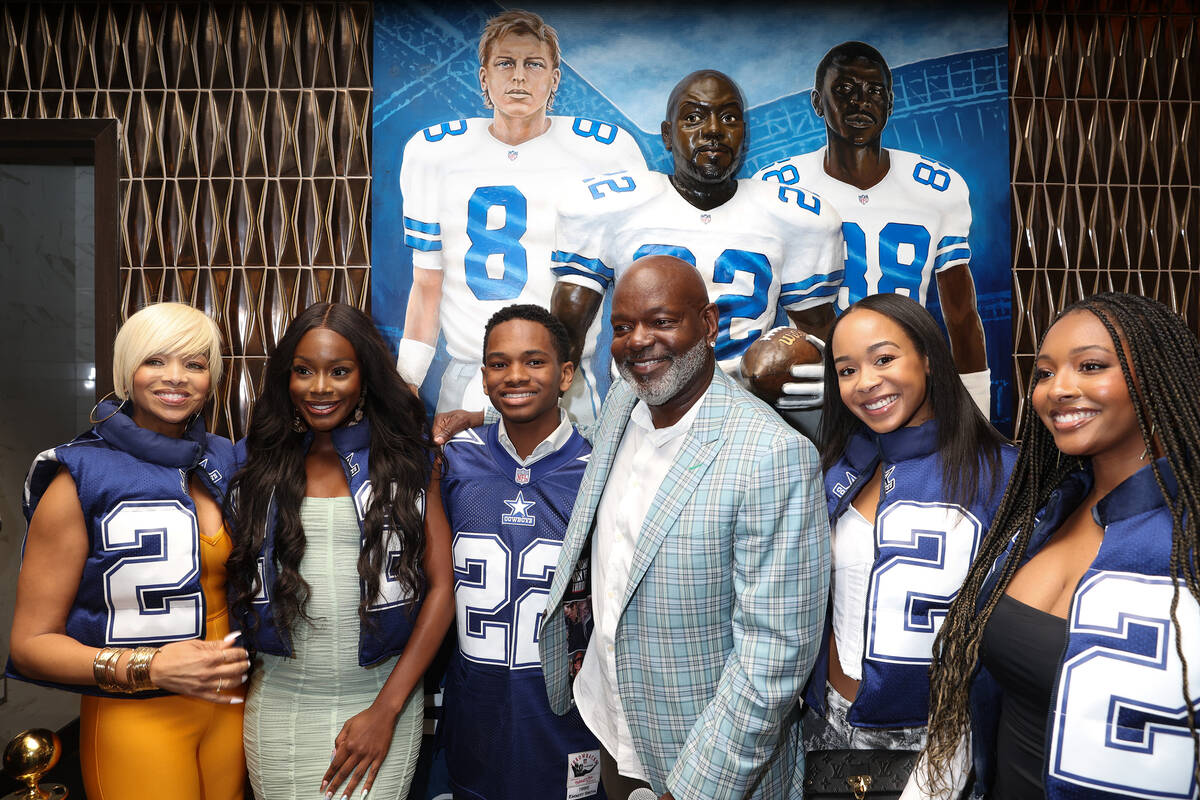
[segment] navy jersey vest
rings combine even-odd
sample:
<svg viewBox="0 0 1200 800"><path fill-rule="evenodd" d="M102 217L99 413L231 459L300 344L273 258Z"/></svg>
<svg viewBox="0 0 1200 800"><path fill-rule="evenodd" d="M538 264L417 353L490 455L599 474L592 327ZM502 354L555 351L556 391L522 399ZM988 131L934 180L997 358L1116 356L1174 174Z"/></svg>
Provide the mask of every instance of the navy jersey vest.
<svg viewBox="0 0 1200 800"><path fill-rule="evenodd" d="M905 427L883 435L864 430L852 436L841 459L825 474L825 489L833 528L859 491L882 464L881 492L874 528L874 556L868 583L861 682L847 719L854 726L874 728L919 727L927 722L929 690L928 675L934 639L950 603L956 596L998 506L1016 458L1016 449L1007 445L1001 449L1001 470L992 492L992 476L983 461L977 494L966 507L950 500L943 489L942 461L937 449L937 422L932 420L919 426ZM823 714L832 615L827 615L826 633L806 694L806 701Z"/></svg>
<svg viewBox="0 0 1200 800"><path fill-rule="evenodd" d="M401 550L398 535L385 535L384 557L379 592L368 607L368 614L374 624L359 623L359 665L366 666L402 652L419 612L421 599L404 594L397 578L397 565ZM289 633L277 626L271 607L271 593L277 574L275 558L274 537L277 516L272 502L269 512L268 527L258 562L262 588L253 600L248 618L242 621L247 645L256 651L281 656L291 656L292 648ZM373 494L369 468L370 428L365 418L360 424L335 428L332 432L333 444L339 455L354 503L360 531ZM244 440L238 444L239 463L245 461ZM342 567L357 576L357 563ZM304 440L306 449L312 442L311 431ZM424 492L422 487L422 517ZM365 583L360 588L365 595Z"/></svg>
<svg viewBox="0 0 1200 800"><path fill-rule="evenodd" d="M1149 464L1115 488L1095 505L1092 516L1105 532L1099 551L1075 590L1068 615L1068 640L1060 661L1047 721L1044 783L1048 800L1087 800L1135 796L1146 798L1196 798L1200 791L1194 777L1195 757L1187 722L1176 636L1179 632L1189 664L1189 702L1200 717L1200 607L1184 584L1180 586L1177 612L1179 631L1171 620L1170 608L1174 594L1169 567L1172 525L1170 512ZM976 774L975 796L982 797L995 778L995 742L999 713L999 688L985 668L981 668L972 687L972 720ZM1092 489L1092 477L1087 471L1072 474L1053 493L1038 518L1024 562L1036 554ZM982 606L993 591L999 569L1011 553L1012 544L993 567L979 599ZM1178 488L1164 458L1157 461L1169 493L1174 496Z"/></svg>
<svg viewBox="0 0 1200 800"><path fill-rule="evenodd" d="M457 797L478 800L525 800L531 798L604 796L576 793L596 784L598 743L574 710L560 718L550 709L538 651L538 635L567 523L592 449L577 431L556 451L524 469L505 451L498 438L498 423L462 432L446 445L447 465L442 484L444 504L453 535L458 645L447 674L443 733L451 782Z"/></svg>
<svg viewBox="0 0 1200 800"><path fill-rule="evenodd" d="M203 420L198 417L180 438L165 436L138 426L129 415L129 406L105 400L95 410L102 421L69 443L38 454L27 477L22 509L30 521L44 493L61 467L67 470L76 484L90 547L66 624L65 634L91 647L161 646L173 642L204 637L207 608L200 581L200 547L194 502L188 491L189 478L194 473L219 505L223 502L225 486L233 469L233 444L226 439L206 433ZM96 686L45 684L94 695L128 697L124 694L110 695ZM7 674L25 680L30 680L19 674L10 661ZM139 693L136 697L156 696L162 693Z"/></svg>

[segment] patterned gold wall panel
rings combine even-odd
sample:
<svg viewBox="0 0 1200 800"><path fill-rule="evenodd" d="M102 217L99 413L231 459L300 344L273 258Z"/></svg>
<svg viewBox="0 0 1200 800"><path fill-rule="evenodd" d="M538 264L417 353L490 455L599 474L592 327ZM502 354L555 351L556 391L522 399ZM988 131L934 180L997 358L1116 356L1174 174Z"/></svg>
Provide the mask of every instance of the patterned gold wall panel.
<svg viewBox="0 0 1200 800"><path fill-rule="evenodd" d="M1131 1L1094 4L1057 4L1019 1L1010 6L1010 36L1015 368L1020 394L1024 394L1037 342L1059 308L1085 295L1106 290L1137 292L1168 304L1200 329L1200 108L1200 24L1194 2L1156 3Z"/></svg>
<svg viewBox="0 0 1200 800"><path fill-rule="evenodd" d="M340 300L365 309L369 299L370 232L371 3L276 2L215 5L204 3L10 3L0 6L0 75L3 79L2 116L16 118L117 118L121 133L120 213L122 228L120 295L123 317L150 301L179 300L204 309L220 326L227 340L226 377L216 404L214 431L240 436L269 350L297 311L318 300Z"/></svg>

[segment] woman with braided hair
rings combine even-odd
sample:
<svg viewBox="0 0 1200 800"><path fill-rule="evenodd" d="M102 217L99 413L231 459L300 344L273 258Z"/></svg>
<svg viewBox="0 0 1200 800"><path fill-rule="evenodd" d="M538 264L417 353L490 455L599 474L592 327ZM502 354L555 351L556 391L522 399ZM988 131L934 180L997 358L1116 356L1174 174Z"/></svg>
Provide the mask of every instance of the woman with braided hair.
<svg viewBox="0 0 1200 800"><path fill-rule="evenodd" d="M904 796L957 797L974 767L973 797L1022 798L1197 797L1200 773L1196 710L1200 700L1200 583L1197 572L1197 517L1200 512L1200 344L1181 319L1159 303L1135 295L1109 293L1087 298L1063 310L1041 342L1023 418L1024 439L1012 479L978 557L937 638L931 677L931 712L926 750Z"/></svg>

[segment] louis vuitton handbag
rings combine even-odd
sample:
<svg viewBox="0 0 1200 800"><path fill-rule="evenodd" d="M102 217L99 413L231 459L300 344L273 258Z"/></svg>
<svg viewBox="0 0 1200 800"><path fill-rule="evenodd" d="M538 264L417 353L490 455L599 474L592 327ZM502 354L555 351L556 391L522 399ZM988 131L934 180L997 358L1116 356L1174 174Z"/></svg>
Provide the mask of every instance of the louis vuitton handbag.
<svg viewBox="0 0 1200 800"><path fill-rule="evenodd" d="M805 754L804 796L806 800L846 800L851 797L857 800L894 800L899 798L917 761L919 752L880 750L845 750L810 751Z"/></svg>

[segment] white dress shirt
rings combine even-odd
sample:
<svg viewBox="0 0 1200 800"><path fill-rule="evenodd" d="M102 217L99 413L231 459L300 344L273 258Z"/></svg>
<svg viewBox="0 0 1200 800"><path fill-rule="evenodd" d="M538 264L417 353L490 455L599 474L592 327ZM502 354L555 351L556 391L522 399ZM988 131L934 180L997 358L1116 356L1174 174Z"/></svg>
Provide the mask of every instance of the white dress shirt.
<svg viewBox="0 0 1200 800"><path fill-rule="evenodd" d="M652 503L711 389L672 426L655 429L648 406L640 400L634 407L618 449L598 507L591 547L591 583L594 626L582 667L573 684L574 697L582 719L614 759L621 775L644 781L648 779L633 747L632 734L620 700L615 651L615 638L638 538Z"/></svg>
<svg viewBox="0 0 1200 800"><path fill-rule="evenodd" d="M560 421L558 427L544 440L536 446L527 458L523 459L519 456L507 432L503 418L499 419L498 434L498 440L506 452L522 467L527 467L560 449L569 439L573 431L572 423L566 412L559 408Z"/></svg>

